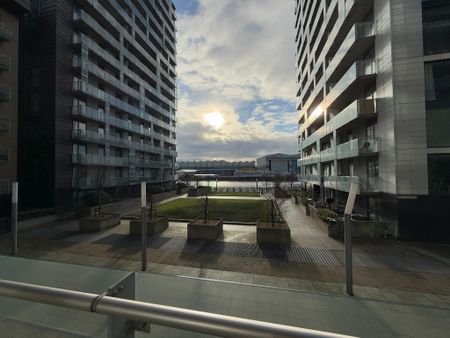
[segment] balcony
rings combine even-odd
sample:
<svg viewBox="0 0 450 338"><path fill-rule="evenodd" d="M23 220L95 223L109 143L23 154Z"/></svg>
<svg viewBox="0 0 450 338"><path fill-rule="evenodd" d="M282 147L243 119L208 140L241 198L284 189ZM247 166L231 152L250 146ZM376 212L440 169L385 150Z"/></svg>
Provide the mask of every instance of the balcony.
<svg viewBox="0 0 450 338"><path fill-rule="evenodd" d="M100 166L108 166L125 167L129 165L129 161L128 157L122 157L104 156L93 154L72 154L72 163L78 165L82 165L89 166L93 165Z"/></svg>
<svg viewBox="0 0 450 338"><path fill-rule="evenodd" d="M12 35L10 28L5 23L1 23L0 21L0 42L4 41L8 41L11 39Z"/></svg>
<svg viewBox="0 0 450 338"><path fill-rule="evenodd" d="M307 165L315 164L319 162L320 162L320 153L313 153L313 154L303 157L298 160L299 164L304 166Z"/></svg>
<svg viewBox="0 0 450 338"><path fill-rule="evenodd" d="M360 121L366 121L371 120L376 118L376 101L373 99L364 99L360 100L356 100L333 117L327 122L326 135L345 126L353 122Z"/></svg>
<svg viewBox="0 0 450 338"><path fill-rule="evenodd" d="M336 157L338 160L347 158L351 158L355 157L372 155L378 153L378 140L375 138L371 139L354 139L345 143L341 144L336 147Z"/></svg>
<svg viewBox="0 0 450 338"><path fill-rule="evenodd" d="M105 101L105 92L94 87L95 86L90 85L85 81L78 79L75 78L73 82L73 87L72 87L74 92L84 95L87 95L93 98L103 101Z"/></svg>
<svg viewBox="0 0 450 338"><path fill-rule="evenodd" d="M111 34L95 21L88 13L81 9L77 9L73 14L73 20L75 24L86 29L96 32L105 42L107 42L112 49L117 49L121 42L115 39Z"/></svg>
<svg viewBox="0 0 450 338"><path fill-rule="evenodd" d="M324 150L323 149L320 153L320 162L325 162L332 161L336 159L336 148L332 147L329 148Z"/></svg>
<svg viewBox="0 0 450 338"><path fill-rule="evenodd" d="M329 92L325 100L327 108L332 109L350 100L354 97L356 91L366 87L370 84L373 83L376 77L376 71L375 62L372 60L362 60L354 63L337 83L333 85L330 85L331 90Z"/></svg>
<svg viewBox="0 0 450 338"><path fill-rule="evenodd" d="M72 131L72 138L75 140L86 142L102 144L106 143L105 142L105 136L104 134L100 134L96 132L76 129Z"/></svg>
<svg viewBox="0 0 450 338"><path fill-rule="evenodd" d="M10 118L0 117L0 132L6 132L10 131L11 124L10 123Z"/></svg>
<svg viewBox="0 0 450 338"><path fill-rule="evenodd" d="M73 116L82 117L87 119L94 120L100 122L105 122L105 115L103 111L99 111L88 107L84 105L76 105L72 106L72 114Z"/></svg>
<svg viewBox="0 0 450 338"><path fill-rule="evenodd" d="M10 101L11 97L11 93L9 88L4 86L0 86L0 102L6 102Z"/></svg>
<svg viewBox="0 0 450 338"><path fill-rule="evenodd" d="M10 57L2 54L0 54L0 71L8 71L10 68Z"/></svg>
<svg viewBox="0 0 450 338"><path fill-rule="evenodd" d="M302 174L304 175L300 175L300 180L303 182L313 183L317 183L320 184L321 180L321 176L317 174Z"/></svg>
<svg viewBox="0 0 450 338"><path fill-rule="evenodd" d="M0 148L0 164L7 163L9 160L9 149L4 148Z"/></svg>
<svg viewBox="0 0 450 338"><path fill-rule="evenodd" d="M8 195L10 192L10 184L8 180L0 179L0 196L4 195Z"/></svg>
<svg viewBox="0 0 450 338"><path fill-rule="evenodd" d="M374 42L375 38L374 33L374 25L370 22L365 22L363 23L358 23L354 25L342 43L340 47L332 59L328 60L329 62L326 72L328 81L336 81L338 74L342 74L345 69L348 69L353 61L361 58Z"/></svg>
<svg viewBox="0 0 450 338"><path fill-rule="evenodd" d="M360 194L366 194L375 193L379 192L379 177L365 177L359 178L355 176L324 176L324 187L341 191L349 192L350 190L351 183L360 183Z"/></svg>

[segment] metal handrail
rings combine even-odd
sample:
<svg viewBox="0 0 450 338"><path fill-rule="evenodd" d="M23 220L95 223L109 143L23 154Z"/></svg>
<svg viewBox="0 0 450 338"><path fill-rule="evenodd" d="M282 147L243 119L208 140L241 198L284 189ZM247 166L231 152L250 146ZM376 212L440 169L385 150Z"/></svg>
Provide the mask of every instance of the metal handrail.
<svg viewBox="0 0 450 338"><path fill-rule="evenodd" d="M159 325L190 331L224 337L271 338L275 337L284 338L292 337L311 338L351 338L349 336L265 322L187 309L106 296L99 297L100 295L37 285L0 279L0 296L9 297L88 312L92 312L92 303L96 302L95 313L124 318L130 320L148 322Z"/></svg>

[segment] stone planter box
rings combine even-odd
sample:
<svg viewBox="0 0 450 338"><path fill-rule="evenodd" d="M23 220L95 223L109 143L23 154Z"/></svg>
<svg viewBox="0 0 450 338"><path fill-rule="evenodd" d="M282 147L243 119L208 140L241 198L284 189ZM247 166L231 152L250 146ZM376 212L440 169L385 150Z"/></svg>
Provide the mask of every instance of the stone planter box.
<svg viewBox="0 0 450 338"><path fill-rule="evenodd" d="M386 232L393 233L389 228L387 223L372 221L360 221L351 219L352 234L352 238L369 238L376 239L380 238L384 236ZM344 237L344 219L338 221L336 225L335 224L336 229L332 231L332 237Z"/></svg>
<svg viewBox="0 0 450 338"><path fill-rule="evenodd" d="M79 232L98 232L109 229L120 224L121 219L119 214L105 214L104 216L99 218L90 216L90 217L81 218L79 221Z"/></svg>
<svg viewBox="0 0 450 338"><path fill-rule="evenodd" d="M291 234L290 229L286 222L276 223L274 227L270 222L268 224L264 221L258 220L257 225L257 242L259 246L266 247L271 247L286 248L291 246Z"/></svg>
<svg viewBox="0 0 450 338"><path fill-rule="evenodd" d="M157 216L150 219L152 220L147 221L147 235L150 236L154 235L154 234L163 232L164 230L168 228L169 224L168 218L166 217L161 217ZM130 222L130 235L141 235L141 220L142 219L139 218L132 220Z"/></svg>
<svg viewBox="0 0 450 338"><path fill-rule="evenodd" d="M211 218L207 220L206 225L203 217L198 217L187 225L188 235L188 239L192 239L209 240L209 241L216 240L223 232L223 219L219 218Z"/></svg>
<svg viewBox="0 0 450 338"><path fill-rule="evenodd" d="M309 211L309 216L310 216L314 219L318 218L318 212L317 207L316 209L313 205L309 204L307 209L308 209L307 215Z"/></svg>

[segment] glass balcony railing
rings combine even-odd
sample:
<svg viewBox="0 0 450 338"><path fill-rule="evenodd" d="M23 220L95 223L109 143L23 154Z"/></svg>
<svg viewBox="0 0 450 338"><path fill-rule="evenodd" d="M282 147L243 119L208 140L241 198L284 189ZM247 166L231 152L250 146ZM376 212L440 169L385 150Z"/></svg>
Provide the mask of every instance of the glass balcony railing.
<svg viewBox="0 0 450 338"><path fill-rule="evenodd" d="M0 101L6 102L10 100L11 96L11 94L9 88L4 86L0 86Z"/></svg>
<svg viewBox="0 0 450 338"><path fill-rule="evenodd" d="M10 118L0 117L0 132L8 132L10 129Z"/></svg>
<svg viewBox="0 0 450 338"><path fill-rule="evenodd" d="M362 156L366 154L374 154L378 152L378 141L375 137L371 139L355 139L337 146L336 151L337 159L341 159Z"/></svg>
<svg viewBox="0 0 450 338"><path fill-rule="evenodd" d="M10 67L10 57L2 54L0 54L0 71L8 71Z"/></svg>
<svg viewBox="0 0 450 338"><path fill-rule="evenodd" d="M84 165L89 166L89 165L108 166L129 166L129 161L128 157L121 157L105 156L93 154L72 154L72 164Z"/></svg>
<svg viewBox="0 0 450 338"><path fill-rule="evenodd" d="M320 183L321 181L321 176L317 174L303 174L301 175L300 176L300 180L304 182L313 182Z"/></svg>
<svg viewBox="0 0 450 338"><path fill-rule="evenodd" d="M303 157L297 161L302 165L307 165L314 164L320 162L320 155L319 153L315 153L308 156Z"/></svg>
<svg viewBox="0 0 450 338"><path fill-rule="evenodd" d="M363 99L361 100L356 100L349 105L336 115L330 119L327 123L327 134L339 129L353 121L357 119L364 118L372 118L376 117L375 99Z"/></svg>
<svg viewBox="0 0 450 338"><path fill-rule="evenodd" d="M11 39L12 35L12 33L10 27L4 23L0 22L0 41L8 41Z"/></svg>
<svg viewBox="0 0 450 338"><path fill-rule="evenodd" d="M338 98L345 93L350 86L355 83L358 78L377 74L374 60L361 60L354 63L342 77L335 85L330 87L331 89L328 94L326 100L329 106Z"/></svg>
<svg viewBox="0 0 450 338"><path fill-rule="evenodd" d="M328 60L329 62L326 72L327 74L327 78L331 77L341 63L345 62L346 57L351 54L358 46L358 40L374 36L374 26L372 22L364 22L362 23L358 23L354 25L342 43L340 47L332 59ZM360 47L363 48L364 46Z"/></svg>
<svg viewBox="0 0 450 338"><path fill-rule="evenodd" d="M9 160L9 149L4 148L0 148L0 163L7 163Z"/></svg>
<svg viewBox="0 0 450 338"><path fill-rule="evenodd" d="M76 105L72 106L72 115L77 116L79 116L94 120L100 122L105 122L105 116L104 112L93 109L84 105Z"/></svg>
<svg viewBox="0 0 450 338"><path fill-rule="evenodd" d="M92 18L88 13L81 9L77 9L73 14L73 21L76 23L82 22L88 26L93 30L98 33L99 36L105 41L113 48L117 49L120 44L121 43L117 40L105 29L94 20Z"/></svg>
<svg viewBox="0 0 450 338"><path fill-rule="evenodd" d="M96 132L84 130L74 129L76 130L72 130L72 135L73 139L74 139L86 142L99 143L105 143L105 139L106 139L104 134L100 134Z"/></svg>
<svg viewBox="0 0 450 338"><path fill-rule="evenodd" d="M379 177L364 177L360 178L355 176L324 176L323 179L325 187L328 188L346 192L349 192L350 190L351 183L360 183L360 193L374 193L379 192Z"/></svg>
<svg viewBox="0 0 450 338"><path fill-rule="evenodd" d="M8 180L0 179L0 196L4 195L8 195L10 192L10 182Z"/></svg>
<svg viewBox="0 0 450 338"><path fill-rule="evenodd" d="M323 162L331 161L335 159L336 157L336 150L334 147L330 147L330 148L323 150L320 153L320 161Z"/></svg>

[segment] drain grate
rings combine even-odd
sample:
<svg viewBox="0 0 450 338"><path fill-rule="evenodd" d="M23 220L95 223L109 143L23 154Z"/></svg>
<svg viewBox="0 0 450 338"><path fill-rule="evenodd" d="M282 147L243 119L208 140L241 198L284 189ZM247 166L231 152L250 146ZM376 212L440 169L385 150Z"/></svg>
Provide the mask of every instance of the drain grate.
<svg viewBox="0 0 450 338"><path fill-rule="evenodd" d="M325 265L331 265L336 266L341 265L340 261L337 258L330 250L314 248L304 248L294 247L287 250L286 249L288 261L301 263L305 263Z"/></svg>

